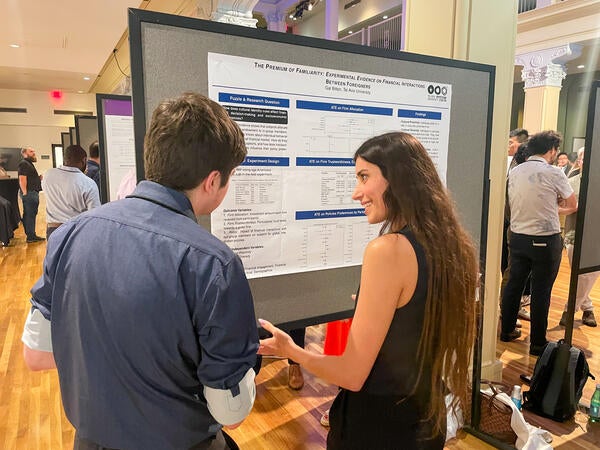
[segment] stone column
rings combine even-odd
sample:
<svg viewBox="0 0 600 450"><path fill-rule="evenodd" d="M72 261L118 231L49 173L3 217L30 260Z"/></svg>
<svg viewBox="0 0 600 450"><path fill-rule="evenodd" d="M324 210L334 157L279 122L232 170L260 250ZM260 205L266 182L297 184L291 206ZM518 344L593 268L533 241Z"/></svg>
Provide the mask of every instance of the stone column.
<svg viewBox="0 0 600 450"><path fill-rule="evenodd" d="M325 39L332 40L338 40L338 33L339 11L339 4L338 0L325 0Z"/></svg>
<svg viewBox="0 0 600 450"><path fill-rule="evenodd" d="M515 65L523 66L521 77L524 82L525 100L523 119L523 128L527 129L530 134L544 130L556 130L558 118L558 111L560 90L562 86L562 80L567 76L563 63L569 60L577 58L581 53L581 46L577 44L567 44L562 46L515 56Z"/></svg>
<svg viewBox="0 0 600 450"><path fill-rule="evenodd" d="M256 27L257 20L253 18L252 11L258 0L198 0L197 5L197 17L204 19L250 27Z"/></svg>

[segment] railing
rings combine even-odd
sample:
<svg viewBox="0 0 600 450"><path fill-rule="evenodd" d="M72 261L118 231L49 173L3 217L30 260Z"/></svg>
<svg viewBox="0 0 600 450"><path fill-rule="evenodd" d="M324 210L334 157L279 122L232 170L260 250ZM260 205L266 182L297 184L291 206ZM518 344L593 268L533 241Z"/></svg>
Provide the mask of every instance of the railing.
<svg viewBox="0 0 600 450"><path fill-rule="evenodd" d="M537 7L537 0L519 0L518 3L518 12L519 14L525 12L536 9Z"/></svg>
<svg viewBox="0 0 600 450"><path fill-rule="evenodd" d="M402 32L402 15L400 14L368 27L368 45L373 47L397 50L402 50L402 44L401 40Z"/></svg>
<svg viewBox="0 0 600 450"><path fill-rule="evenodd" d="M569 0L518 0L518 13L521 13L533 10L542 8L558 3Z"/></svg>
<svg viewBox="0 0 600 450"><path fill-rule="evenodd" d="M386 49L402 50L402 15L399 14L353 33L339 38L340 41Z"/></svg>

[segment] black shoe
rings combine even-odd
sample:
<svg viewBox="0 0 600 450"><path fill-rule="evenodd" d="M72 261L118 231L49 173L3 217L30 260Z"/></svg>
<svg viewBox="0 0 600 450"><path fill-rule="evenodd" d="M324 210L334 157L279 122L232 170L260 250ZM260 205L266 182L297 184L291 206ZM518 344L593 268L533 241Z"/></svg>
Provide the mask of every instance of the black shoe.
<svg viewBox="0 0 600 450"><path fill-rule="evenodd" d="M26 242L29 243L31 243L45 241L45 238L35 235L37 236L32 237L34 238L27 238Z"/></svg>
<svg viewBox="0 0 600 450"><path fill-rule="evenodd" d="M597 325L593 311L588 310L583 312L582 323L587 326L592 327L596 327Z"/></svg>
<svg viewBox="0 0 600 450"><path fill-rule="evenodd" d="M567 313L565 310L562 314L561 318L559 322L559 325L564 327L566 326L567 318Z"/></svg>
<svg viewBox="0 0 600 450"><path fill-rule="evenodd" d="M548 343L541 345L536 345L530 344L529 354L533 356L540 356L543 352L547 344Z"/></svg>
<svg viewBox="0 0 600 450"><path fill-rule="evenodd" d="M509 342L514 340L520 337L521 335L521 330L520 330L516 328L511 332L506 334L501 332L500 336L500 340L504 342Z"/></svg>

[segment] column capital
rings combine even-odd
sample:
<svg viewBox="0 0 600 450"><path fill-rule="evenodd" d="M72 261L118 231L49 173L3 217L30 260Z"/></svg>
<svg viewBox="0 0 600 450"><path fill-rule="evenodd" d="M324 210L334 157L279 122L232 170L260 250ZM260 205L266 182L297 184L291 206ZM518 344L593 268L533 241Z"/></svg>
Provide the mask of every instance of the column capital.
<svg viewBox="0 0 600 450"><path fill-rule="evenodd" d="M515 56L515 65L523 66L522 75L522 79L525 83L525 89L542 86L547 86L562 87L562 81L566 76L566 71L564 65L565 62L576 58L581 55L582 46L578 44L566 44L566 45L518 55Z"/></svg>
<svg viewBox="0 0 600 450"><path fill-rule="evenodd" d="M210 19L214 21L227 23L250 27L256 27L257 20L253 18L252 11L258 0L198 0L197 6L198 16L201 17L209 15Z"/></svg>
<svg viewBox="0 0 600 450"><path fill-rule="evenodd" d="M567 76L563 66L559 64L548 63L546 66L530 68L528 69L524 68L521 74L522 80L525 84L524 88L527 89L535 87L547 86L562 87L562 80Z"/></svg>

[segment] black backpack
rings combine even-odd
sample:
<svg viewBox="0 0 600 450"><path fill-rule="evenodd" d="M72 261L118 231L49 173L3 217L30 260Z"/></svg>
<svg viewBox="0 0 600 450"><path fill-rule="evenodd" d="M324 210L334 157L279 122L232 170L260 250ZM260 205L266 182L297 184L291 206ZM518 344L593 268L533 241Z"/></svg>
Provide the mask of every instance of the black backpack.
<svg viewBox="0 0 600 450"><path fill-rule="evenodd" d="M529 391L524 392L524 402L523 407L535 413L561 422L572 418L577 410L579 400L588 377L595 379L589 372L589 367L584 354L581 350L568 344L563 339L556 342L548 343L535 365Z"/></svg>

